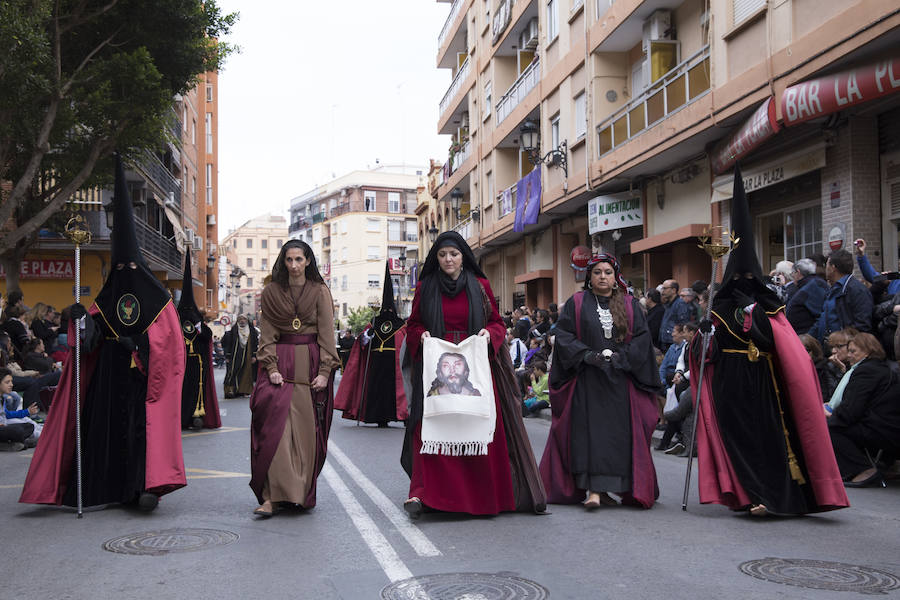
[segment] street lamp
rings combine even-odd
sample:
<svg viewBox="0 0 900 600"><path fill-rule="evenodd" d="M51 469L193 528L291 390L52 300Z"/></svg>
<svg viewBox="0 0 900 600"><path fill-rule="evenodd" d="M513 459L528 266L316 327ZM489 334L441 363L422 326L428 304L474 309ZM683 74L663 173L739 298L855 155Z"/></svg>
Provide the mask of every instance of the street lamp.
<svg viewBox="0 0 900 600"><path fill-rule="evenodd" d="M438 228L436 226L432 225L428 230L428 232L429 238L432 244L435 242L439 232Z"/></svg>
<svg viewBox="0 0 900 600"><path fill-rule="evenodd" d="M455 213L458 221L460 218L460 208L462 201L464 197L464 193L457 186L450 192L450 205Z"/></svg>
<svg viewBox="0 0 900 600"><path fill-rule="evenodd" d="M566 178L568 178L567 163L567 143L564 139L557 148L550 150L542 159L540 153L540 138L539 127L534 121L526 120L519 128L521 147L528 155L530 161L536 166L545 163L551 166L563 168Z"/></svg>

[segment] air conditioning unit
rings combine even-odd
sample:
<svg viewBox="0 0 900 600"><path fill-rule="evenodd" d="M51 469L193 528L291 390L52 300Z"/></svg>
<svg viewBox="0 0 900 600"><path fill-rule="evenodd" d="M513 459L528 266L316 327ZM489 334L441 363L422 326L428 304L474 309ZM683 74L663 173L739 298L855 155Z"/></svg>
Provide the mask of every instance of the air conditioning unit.
<svg viewBox="0 0 900 600"><path fill-rule="evenodd" d="M207 216L207 225L211 226L216 225L216 215L214 214L210 214L208 215Z"/></svg>
<svg viewBox="0 0 900 600"><path fill-rule="evenodd" d="M203 251L203 238L197 235L194 235L192 243L193 250Z"/></svg>
<svg viewBox="0 0 900 600"><path fill-rule="evenodd" d="M538 44L538 20L536 16L528 23L519 35L519 48L522 50L532 50L536 48Z"/></svg>
<svg viewBox="0 0 900 600"><path fill-rule="evenodd" d="M670 40L674 39L674 30L672 26L672 16L670 10L660 9L653 12L649 18L643 24L642 48L645 55L650 51L650 42L658 40Z"/></svg>
<svg viewBox="0 0 900 600"><path fill-rule="evenodd" d="M193 230L189 228L185 228L185 237L186 241L190 244L192 244L196 236L195 237L195 233Z"/></svg>

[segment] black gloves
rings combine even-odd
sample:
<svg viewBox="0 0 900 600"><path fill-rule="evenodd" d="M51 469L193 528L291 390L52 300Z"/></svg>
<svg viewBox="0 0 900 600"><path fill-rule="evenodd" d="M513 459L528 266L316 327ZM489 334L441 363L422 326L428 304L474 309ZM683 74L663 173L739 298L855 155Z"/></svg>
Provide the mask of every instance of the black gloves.
<svg viewBox="0 0 900 600"><path fill-rule="evenodd" d="M699 331L704 334L710 334L713 330L713 322L709 319L702 319L699 324Z"/></svg>
<svg viewBox="0 0 900 600"><path fill-rule="evenodd" d="M735 303L742 308L745 308L755 303L755 300L740 290L734 289L732 293Z"/></svg>
<svg viewBox="0 0 900 600"><path fill-rule="evenodd" d="M614 353L608 350L604 350L603 352L590 351L585 354L583 358L583 362L589 365L601 367L605 367L611 364L618 367L617 360L619 357L618 353Z"/></svg>
<svg viewBox="0 0 900 600"><path fill-rule="evenodd" d="M69 307L70 311L70 317L73 321L81 318L87 315L87 311L83 305L79 303L75 303Z"/></svg>

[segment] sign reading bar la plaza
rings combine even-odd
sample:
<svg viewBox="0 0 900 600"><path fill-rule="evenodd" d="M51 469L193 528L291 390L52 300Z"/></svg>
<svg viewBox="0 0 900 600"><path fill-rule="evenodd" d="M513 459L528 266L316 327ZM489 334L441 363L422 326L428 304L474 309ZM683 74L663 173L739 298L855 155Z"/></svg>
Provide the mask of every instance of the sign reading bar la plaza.
<svg viewBox="0 0 900 600"><path fill-rule="evenodd" d="M643 213L641 197L630 192L622 192L614 194L599 196L590 200L588 204L588 217L589 233L592 234L603 231L641 225L643 224Z"/></svg>
<svg viewBox="0 0 900 600"><path fill-rule="evenodd" d="M74 259L34 259L30 260L24 260L21 262L19 275L20 279L74 279L75 273ZM1 264L0 267L0 277L5 277L6 273Z"/></svg>

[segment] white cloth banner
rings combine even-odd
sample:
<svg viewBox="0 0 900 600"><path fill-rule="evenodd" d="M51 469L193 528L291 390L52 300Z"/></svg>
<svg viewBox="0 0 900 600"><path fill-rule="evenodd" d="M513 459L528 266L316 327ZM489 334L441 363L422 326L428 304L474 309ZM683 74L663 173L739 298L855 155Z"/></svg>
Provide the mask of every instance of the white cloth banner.
<svg viewBox="0 0 900 600"><path fill-rule="evenodd" d="M496 422L496 409L488 355L488 337L471 336L457 345L435 337L428 337L423 340L423 413L421 433L422 444L421 453L457 456L487 455L488 445L493 439Z"/></svg>

